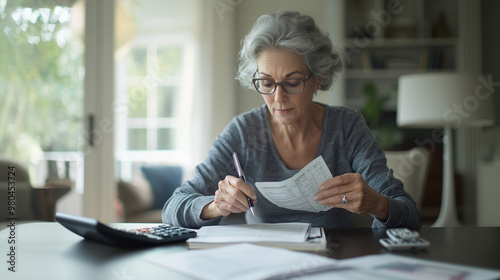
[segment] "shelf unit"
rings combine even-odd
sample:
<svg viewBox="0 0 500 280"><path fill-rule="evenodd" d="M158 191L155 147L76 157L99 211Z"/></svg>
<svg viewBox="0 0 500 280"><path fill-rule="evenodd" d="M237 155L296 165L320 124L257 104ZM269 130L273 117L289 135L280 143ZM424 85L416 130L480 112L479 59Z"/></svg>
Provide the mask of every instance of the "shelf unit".
<svg viewBox="0 0 500 280"><path fill-rule="evenodd" d="M408 149L413 147L417 140L430 139L432 131L403 129L396 127L396 90L398 76L405 74L427 72L458 72L477 76L481 74L481 8L482 2L473 0L346 0L338 2L342 12L337 13L338 35L337 45L345 50L344 72L341 76L340 89L343 104L347 106L362 109L368 100L363 92L364 84L373 83L381 93L394 89L390 100L384 105L382 114L386 122L392 125L392 132L403 133L403 141L399 144L393 145L388 149ZM477 129L456 129L454 137L458 151L455 162L455 172L462 180L455 179L457 197L462 200L458 205L458 211L465 223L475 221L476 209L477 157L479 150L478 134ZM423 218L433 220L439 211L442 172L439 165L431 166L424 196L424 205ZM384 53L393 56L406 56L407 60L389 61L389 68L382 58ZM442 53L441 63L430 63L431 53ZM440 145L436 145L435 159L430 161L438 165L441 161ZM427 54L427 59L422 58L422 54Z"/></svg>
<svg viewBox="0 0 500 280"><path fill-rule="evenodd" d="M384 111L395 111L397 102L396 98L397 80L399 76L406 74L436 71L457 72L457 50L459 46L458 31L458 8L454 1L449 0L445 1L421 0L407 1L383 0L359 0L353 1L345 0L344 5L345 11L344 26L345 27L343 44L345 69L345 101L347 106L362 109L367 100L363 88L370 83L374 85L380 95L390 94L390 99L383 105Z"/></svg>

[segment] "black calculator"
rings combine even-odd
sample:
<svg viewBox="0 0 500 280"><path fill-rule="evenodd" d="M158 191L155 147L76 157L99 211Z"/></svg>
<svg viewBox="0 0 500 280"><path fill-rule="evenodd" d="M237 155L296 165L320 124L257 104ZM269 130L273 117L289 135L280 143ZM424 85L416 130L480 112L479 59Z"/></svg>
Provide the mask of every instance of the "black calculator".
<svg viewBox="0 0 500 280"><path fill-rule="evenodd" d="M143 228L125 229L116 228L102 223L95 219L62 213L56 213L55 219L63 226L86 239L115 246L126 247L149 246L163 245L171 243L183 241L196 236L196 231L185 228L164 224L160 224L150 227Z"/></svg>

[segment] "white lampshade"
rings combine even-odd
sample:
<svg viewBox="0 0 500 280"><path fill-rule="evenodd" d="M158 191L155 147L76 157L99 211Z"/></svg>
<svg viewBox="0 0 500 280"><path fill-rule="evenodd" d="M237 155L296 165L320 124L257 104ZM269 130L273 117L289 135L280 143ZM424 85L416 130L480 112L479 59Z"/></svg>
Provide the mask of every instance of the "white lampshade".
<svg viewBox="0 0 500 280"><path fill-rule="evenodd" d="M451 127L456 128L464 126L489 126L494 124L495 117L493 95L486 86L482 84L480 80L475 77L463 74L453 73L424 73L400 76L398 83L398 93L397 124L402 127L423 128Z"/></svg>

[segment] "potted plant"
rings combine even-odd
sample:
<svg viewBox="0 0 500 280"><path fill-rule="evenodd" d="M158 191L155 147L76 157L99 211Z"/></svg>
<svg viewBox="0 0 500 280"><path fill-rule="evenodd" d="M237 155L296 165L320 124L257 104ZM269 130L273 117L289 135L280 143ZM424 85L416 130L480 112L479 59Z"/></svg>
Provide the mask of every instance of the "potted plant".
<svg viewBox="0 0 500 280"><path fill-rule="evenodd" d="M395 126L381 122L381 117L387 102L391 99L391 95L395 94L396 90L396 86L390 87L384 94L380 93L374 83L370 82L363 87L363 92L366 97L366 101L361 111L365 119L368 126L371 130L382 149L387 150L402 142L403 136L402 131Z"/></svg>

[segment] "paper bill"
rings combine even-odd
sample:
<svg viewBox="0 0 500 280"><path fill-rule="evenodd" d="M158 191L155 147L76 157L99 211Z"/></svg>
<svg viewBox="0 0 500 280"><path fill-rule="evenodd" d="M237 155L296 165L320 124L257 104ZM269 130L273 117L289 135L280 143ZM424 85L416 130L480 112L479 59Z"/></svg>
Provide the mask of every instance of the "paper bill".
<svg viewBox="0 0 500 280"><path fill-rule="evenodd" d="M296 174L289 179L279 182L257 182L255 183L258 190L271 202L280 207L288 209L312 212L317 212L329 210L331 207L323 205L314 200L313 197L319 190L320 185L327 180L333 178L333 177L321 155L307 165Z"/></svg>

